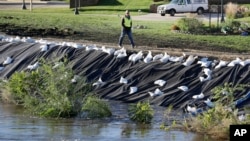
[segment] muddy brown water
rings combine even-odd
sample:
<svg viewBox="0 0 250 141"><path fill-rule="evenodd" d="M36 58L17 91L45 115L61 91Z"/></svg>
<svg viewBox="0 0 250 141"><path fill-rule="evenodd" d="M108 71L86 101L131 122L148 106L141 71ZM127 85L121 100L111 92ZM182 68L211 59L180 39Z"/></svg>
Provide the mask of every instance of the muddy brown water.
<svg viewBox="0 0 250 141"><path fill-rule="evenodd" d="M155 111L154 118L152 124L144 126L136 124L129 120L127 114L128 104L123 103L119 102L110 101L113 115L110 119L100 120L88 120L80 118L66 119L51 119L34 117L24 112L23 108L13 105L0 103L0 141L5 140L34 141L39 141L37 140L46 141L106 141L117 140L122 141L155 140L162 141L160 140L177 141L209 141L210 139L201 135L189 132L185 132L180 130L165 131L159 128L162 122L162 118L165 108L161 107L153 107Z"/></svg>

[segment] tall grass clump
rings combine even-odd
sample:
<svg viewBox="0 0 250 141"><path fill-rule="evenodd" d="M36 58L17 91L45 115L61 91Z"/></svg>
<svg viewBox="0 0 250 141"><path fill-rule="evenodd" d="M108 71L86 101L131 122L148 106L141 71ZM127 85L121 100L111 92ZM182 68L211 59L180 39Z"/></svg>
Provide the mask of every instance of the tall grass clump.
<svg viewBox="0 0 250 141"><path fill-rule="evenodd" d="M108 103L101 99L96 96L92 95L88 95L90 96L87 96L84 100L82 107L83 114L85 118L92 118L90 119L99 118L103 118L112 116L112 113L109 107Z"/></svg>
<svg viewBox="0 0 250 141"><path fill-rule="evenodd" d="M129 108L129 115L130 119L136 122L145 124L150 123L153 117L154 112L149 102L139 102L136 104L131 104Z"/></svg>
<svg viewBox="0 0 250 141"><path fill-rule="evenodd" d="M214 95L213 96L212 100L214 101L215 105L214 107L209 109L201 114L186 120L184 126L184 127L189 130L203 134L206 134L210 136L215 139L228 139L229 137L229 129L230 125L237 124L243 124L250 123L250 118L245 118L244 120L240 119L238 114L238 110L235 106L234 102L236 93L244 90L245 85L240 85L234 86L230 83L226 83L222 86L219 86L213 89L212 91Z"/></svg>
<svg viewBox="0 0 250 141"><path fill-rule="evenodd" d="M195 18L182 18L178 20L176 24L176 26L178 26L179 27L181 31L195 33L200 33L204 32L204 26L202 22L202 21L199 20Z"/></svg>
<svg viewBox="0 0 250 141"><path fill-rule="evenodd" d="M5 87L7 82L6 80L2 79L0 81L0 101L4 103L14 103L12 96L10 92L11 91L6 88L8 87Z"/></svg>
<svg viewBox="0 0 250 141"><path fill-rule="evenodd" d="M10 101L18 105L22 105L26 109L32 114L47 117L70 117L75 116L82 111L81 110L82 101L86 94L91 92L91 85L86 83L84 78L79 78L77 83L72 83L71 80L74 76L72 70L66 66L66 63L62 63L58 67L54 67L53 63L46 63L42 60L39 68L33 71L26 71L16 72L10 77L9 81L5 83L4 89L10 94L8 98L5 95L5 99L9 99L8 101Z"/></svg>
<svg viewBox="0 0 250 141"><path fill-rule="evenodd" d="M238 5L231 2L230 2L226 5L225 12L227 19L233 19L237 18L238 6Z"/></svg>

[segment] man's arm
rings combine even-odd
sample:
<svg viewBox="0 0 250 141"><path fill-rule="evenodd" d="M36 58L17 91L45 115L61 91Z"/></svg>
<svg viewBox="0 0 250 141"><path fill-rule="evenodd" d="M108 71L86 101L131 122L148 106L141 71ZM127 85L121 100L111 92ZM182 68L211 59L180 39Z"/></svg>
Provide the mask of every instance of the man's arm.
<svg viewBox="0 0 250 141"><path fill-rule="evenodd" d="M123 16L121 23L122 27L125 28L125 23L124 25L125 21Z"/></svg>

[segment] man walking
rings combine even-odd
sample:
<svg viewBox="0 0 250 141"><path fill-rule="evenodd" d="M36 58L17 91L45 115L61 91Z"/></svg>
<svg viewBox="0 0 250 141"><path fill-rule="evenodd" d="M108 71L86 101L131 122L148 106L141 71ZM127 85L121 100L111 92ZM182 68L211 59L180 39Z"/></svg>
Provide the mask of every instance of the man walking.
<svg viewBox="0 0 250 141"><path fill-rule="evenodd" d="M135 46L133 39L132 32L131 27L132 29L132 20L130 14L128 10L125 11L125 16L123 17L121 22L122 28L121 34L119 40L119 47L122 47L122 44L125 34L127 34L131 44L131 47L134 48Z"/></svg>

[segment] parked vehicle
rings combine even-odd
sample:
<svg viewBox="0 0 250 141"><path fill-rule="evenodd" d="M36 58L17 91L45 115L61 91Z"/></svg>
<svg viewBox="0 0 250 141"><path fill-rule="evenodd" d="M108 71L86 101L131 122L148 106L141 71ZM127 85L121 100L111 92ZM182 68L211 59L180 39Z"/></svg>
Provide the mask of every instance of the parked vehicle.
<svg viewBox="0 0 250 141"><path fill-rule="evenodd" d="M170 3L162 5L159 5L157 8L157 13L161 14L161 16L165 16L165 14L170 14L170 16L174 16L177 13L193 13L202 14L206 11L208 11L208 0L172 0Z"/></svg>

